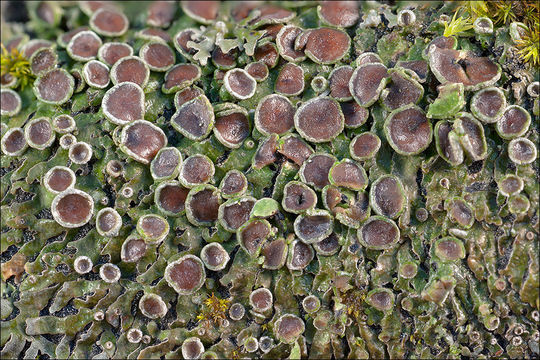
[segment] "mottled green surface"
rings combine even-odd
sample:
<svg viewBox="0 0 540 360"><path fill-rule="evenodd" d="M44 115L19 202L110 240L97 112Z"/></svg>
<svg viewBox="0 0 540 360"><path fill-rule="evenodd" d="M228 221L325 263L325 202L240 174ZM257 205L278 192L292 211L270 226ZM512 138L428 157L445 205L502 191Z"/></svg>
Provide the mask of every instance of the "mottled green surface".
<svg viewBox="0 0 540 360"><path fill-rule="evenodd" d="M0 245L2 269L0 319L1 358L182 358L181 344L193 335L220 358L458 358L462 356L497 358L535 358L539 356L539 162L517 166L508 159L508 141L498 135L493 124L482 123L487 149L485 157L473 162L467 154L467 134L453 129L465 154L464 162L453 166L440 157L433 138L427 149L414 156L399 155L389 144L383 127L389 112L378 102L369 107L369 119L360 128L346 129L332 141L310 145L316 152L331 153L340 161L350 157L349 144L354 136L370 130L383 141L375 158L361 162L370 184L386 173L400 178L406 198L405 209L395 221L400 230L400 242L386 250L372 250L361 245L357 236L361 222L336 216L333 228L341 246L333 256L317 254L304 270L289 270L286 265L277 270L263 269L263 256L251 257L238 245L237 236L220 226L195 226L183 215L174 217L161 214L154 203L155 183L148 166L132 160L116 145L115 125L107 120L99 107L106 90L86 88L61 107L38 102L31 88L16 89L23 101L19 115L1 118L3 135L9 128L22 127L32 118L51 117L63 113L72 115L77 124L76 139L91 144L94 154L88 165L73 164L57 141L43 151L29 148L19 157L2 156L0 173L1 221ZM247 194L258 200L250 217L267 219L273 228L267 242L281 238L289 244L297 238L292 225L297 215L285 212L281 206L285 183L299 179L299 166L278 153L275 163L257 170L252 167L253 158L264 137L253 125L253 111L262 97L272 93L278 72L286 61L281 59L249 100L233 101L249 111L251 134L238 149L228 149L211 134L200 142L183 137L169 123L175 110L174 95L160 92L163 73L152 72L145 93L145 119L160 127L168 137L168 146L179 148L184 159L193 154L205 154L216 164L212 182L217 188L226 172L235 168L244 173L248 181ZM316 74L327 78L333 68L349 63L356 69L355 58L364 52L376 52L389 70L400 60L422 60L427 44L445 31L439 16L453 14L453 4L413 2L416 23L406 27L397 26L396 14L408 4L400 2L393 6L373 3L361 5L359 23L345 30L353 41L347 55L336 65L322 65L306 60L299 64L305 71L305 91L289 99L296 105L318 96L309 85ZM526 68L514 54L507 27L498 27L491 36L476 37L472 30L458 38L458 47L490 58L502 67L502 78L493 85L502 89L509 105L520 105L533 116L530 128L523 136L538 144L538 98L531 97L524 88L539 77L537 71ZM122 217L123 225L117 237L104 238L95 230L95 217L81 228L65 229L52 218L50 208L54 196L40 185L44 174L55 165L69 166L77 175L75 187L88 193L95 202L94 215L104 207L114 207ZM208 242L220 242L232 257L224 271L206 271L207 277L201 289L190 295L178 295L163 277L166 265L189 253L198 256ZM474 92L447 85L442 88L431 72L423 85L424 95L418 105L427 114L432 128L440 118L453 123L458 111L468 111ZM162 243L148 245L145 255L136 263L124 263L119 256L122 243L133 233L139 216L154 213L166 217L171 230ZM218 17L226 26L224 47L242 47L235 64L240 69L253 60L251 54L265 32L246 21L232 22L229 13L238 4L223 2ZM215 45L219 28L215 23L206 27L207 43L196 44L198 51L190 61L176 51L176 63L193 62L202 67L202 78L196 82L214 106L225 101L221 82L214 78L216 67L207 59ZM51 4L62 17L61 27L45 23L34 13L39 2L29 2L30 18L24 29L52 41L66 30L89 23L77 4ZM246 315L237 322L196 321L211 293L246 307ZM115 39L102 37L104 41L126 41L137 54L144 41L133 36L146 25L146 2L132 2L121 5L131 23L127 34ZM273 4L293 11L297 16L286 22L306 29L324 26L317 13L317 4L309 1L286 1ZM531 204L524 213L510 210L509 199L498 192L497 182L507 174L515 174L525 182L520 195ZM299 316L305 323L305 332L290 344L277 340L275 323L284 313ZM160 294L169 309L164 318L151 320L139 311L138 302L144 293ZM434 246L437 240L450 235L464 245L465 257L452 260L438 258ZM255 315L248 301L251 291L264 286L272 291L274 303L271 312ZM177 6L172 24L165 30L172 36L182 29L201 26ZM265 336L275 340L271 352L245 352L243 340ZM108 261L120 267L120 281L109 285L99 277L99 267ZM381 287L392 294L393 302L387 311L377 310L370 295ZM81 276L72 269L75 257L85 254L94 262L94 271ZM313 294L321 300L321 310L309 315L302 308L302 299ZM57 44L59 66L68 70L80 66ZM104 170L110 160L120 160L125 171L115 179ZM135 327L148 337L136 345L127 341L126 332ZM376 27L365 26L363 18L371 8L383 21ZM458 204L465 204L471 221L461 222L452 214ZM404 276L404 265L417 269L412 276ZM324 209L321 191L317 191L317 209ZM134 194L127 199L121 192L129 186ZM346 210L353 205L344 200L339 206ZM96 312L102 312L105 319L95 320ZM355 193L341 188L343 196Z"/></svg>

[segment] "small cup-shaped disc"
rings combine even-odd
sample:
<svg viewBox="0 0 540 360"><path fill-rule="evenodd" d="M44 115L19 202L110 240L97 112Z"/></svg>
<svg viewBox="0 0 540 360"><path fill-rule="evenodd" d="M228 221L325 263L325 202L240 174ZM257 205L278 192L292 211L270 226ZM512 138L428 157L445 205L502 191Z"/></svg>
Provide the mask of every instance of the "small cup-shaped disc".
<svg viewBox="0 0 540 360"><path fill-rule="evenodd" d="M254 119L255 125L258 131L265 135L276 134L281 135L291 130L294 126L294 119L295 109L290 100L284 96L276 94L271 94L261 99L255 111Z"/></svg>
<svg viewBox="0 0 540 360"><path fill-rule="evenodd" d="M323 240L332 233L334 225L333 217L327 210L315 209L300 215L294 220L294 229L295 233L300 240L305 243L308 244L316 243Z"/></svg>
<svg viewBox="0 0 540 360"><path fill-rule="evenodd" d="M271 234L271 225L266 219L251 219L238 229L236 234L240 247L242 247L250 257L254 258L258 256L263 245L266 240Z"/></svg>
<svg viewBox="0 0 540 360"><path fill-rule="evenodd" d="M493 23L491 19L487 17L480 17L475 20L473 24L475 33L480 35L493 33Z"/></svg>
<svg viewBox="0 0 540 360"><path fill-rule="evenodd" d="M516 138L510 141L508 145L508 155L511 161L517 164L523 165L524 164L529 164L535 161L537 157L537 149L535 144L529 139L520 137L521 138Z"/></svg>
<svg viewBox="0 0 540 360"><path fill-rule="evenodd" d="M136 56L126 56L118 60L112 67L110 73L110 78L115 85L125 82L130 82L144 88L149 80L150 70L147 64L140 58Z"/></svg>
<svg viewBox="0 0 540 360"><path fill-rule="evenodd" d="M350 159L343 159L343 160L335 163L329 171L329 177L330 183L336 186L348 188L352 190L364 190L368 184L368 178L364 169L361 165Z"/></svg>
<svg viewBox="0 0 540 360"><path fill-rule="evenodd" d="M367 63L356 68L351 77L349 83L349 90L353 97L360 106L365 107L369 107L378 100L381 93L388 81L389 77L387 68L382 63Z"/></svg>
<svg viewBox="0 0 540 360"><path fill-rule="evenodd" d="M385 134L390 145L397 153L404 155L414 155L422 152L428 147L432 139L432 129L431 124L421 109L414 105L408 105L395 110L390 113L385 121L384 126Z"/></svg>
<svg viewBox="0 0 540 360"><path fill-rule="evenodd" d="M502 90L496 87L490 87L481 90L475 93L471 100L470 108L473 115L484 123L495 123L502 116L507 104L505 96Z"/></svg>
<svg viewBox="0 0 540 360"><path fill-rule="evenodd" d="M192 56L196 53L196 49L189 47L187 43L196 39L200 36L200 31L194 28L188 28L181 30L175 34L174 39L174 45L178 52L189 59L192 59Z"/></svg>
<svg viewBox="0 0 540 360"><path fill-rule="evenodd" d="M399 26L406 27L411 25L415 23L416 19L416 16L414 12L408 9L403 9L398 12L398 17L397 21Z"/></svg>
<svg viewBox="0 0 540 360"><path fill-rule="evenodd" d="M220 184L220 189L222 197L227 199L236 197L241 196L246 192L248 183L247 184L247 179L243 173L238 170L233 169L226 173L222 180Z"/></svg>
<svg viewBox="0 0 540 360"><path fill-rule="evenodd" d="M145 104L144 106L145 96L141 87L134 83L126 82L114 86L105 93L102 102L102 110L105 116L108 119L115 124L120 125L125 125L134 121L144 118Z"/></svg>
<svg viewBox="0 0 540 360"><path fill-rule="evenodd" d="M104 44L99 48L98 53L98 59L109 66L113 66L117 61L123 58L133 56L133 48L129 45L124 43L116 42L110 42Z"/></svg>
<svg viewBox="0 0 540 360"><path fill-rule="evenodd" d="M369 249L381 250L393 247L400 240L400 231L396 224L391 220L382 216L371 216L362 226L358 231L358 239L362 245Z"/></svg>
<svg viewBox="0 0 540 360"><path fill-rule="evenodd" d="M338 101L347 101L353 99L349 87L349 82L354 70L351 66L345 65L336 68L331 72L329 78L329 82L330 96Z"/></svg>
<svg viewBox="0 0 540 360"><path fill-rule="evenodd" d="M21 51L25 58L30 59L33 54L37 51L43 48L47 48L55 46L54 45L51 41L42 39L32 39L24 44L21 49Z"/></svg>
<svg viewBox="0 0 540 360"><path fill-rule="evenodd" d="M186 15L195 20L201 23L206 24L210 24L217 18L219 13L220 1L197 1L189 0L187 1L182 1L181 4L182 9Z"/></svg>
<svg viewBox="0 0 540 360"><path fill-rule="evenodd" d="M298 240L294 240L289 246L289 249L287 261L287 266L289 270L301 270L308 266L313 259L315 254L313 249L311 245Z"/></svg>
<svg viewBox="0 0 540 360"><path fill-rule="evenodd" d="M166 44L160 41L151 41L144 44L139 51L140 58L144 60L150 69L154 71L163 72L168 70L174 65L175 61L175 55L171 48Z"/></svg>
<svg viewBox="0 0 540 360"><path fill-rule="evenodd" d="M89 257L85 256L78 256L74 261L73 266L75 271L79 274L84 274L88 273L92 270L93 264L92 260Z"/></svg>
<svg viewBox="0 0 540 360"><path fill-rule="evenodd" d="M43 186L49 191L54 194L57 194L66 190L74 187L76 181L76 177L74 172L69 168L65 166L54 166L44 175L43 180Z"/></svg>
<svg viewBox="0 0 540 360"><path fill-rule="evenodd" d="M204 346L198 337L191 337L184 340L181 347L182 357L187 360L190 359L199 359L205 350ZM192 3L202 3L199 1L183 1L182 4L187 2ZM208 2L215 3L218 1L204 1L204 3Z"/></svg>
<svg viewBox="0 0 540 360"><path fill-rule="evenodd" d="M466 255L465 247L462 241L456 238L452 237L443 237L443 238L436 240L433 245L433 249L434 253L437 257L443 261L454 261L464 259Z"/></svg>
<svg viewBox="0 0 540 360"><path fill-rule="evenodd" d="M167 282L175 291L181 295L189 295L200 289L204 283L206 276L203 262L196 256L190 254L183 256L177 260L168 264L165 270L164 276Z"/></svg>
<svg viewBox="0 0 540 360"><path fill-rule="evenodd" d="M70 75L73 77L74 81L74 93L78 93L82 91L86 87L86 83L83 76L82 72L82 68L72 68L70 71Z"/></svg>
<svg viewBox="0 0 540 360"><path fill-rule="evenodd" d="M101 35L109 37L113 37L122 36L127 30L129 26L129 22L127 18L124 14L119 11L112 9L105 8L101 8L94 12L90 19L89 23L91 28L97 33Z"/></svg>
<svg viewBox="0 0 540 360"><path fill-rule="evenodd" d="M2 152L6 155L11 156L16 156L20 155L27 149L28 145L23 129L19 128L11 128L4 134L2 138L0 143Z"/></svg>
<svg viewBox="0 0 540 360"><path fill-rule="evenodd" d="M318 28L309 31L307 35L307 41L304 50L306 55L313 61L319 64L332 64L341 60L349 51L351 43L351 40L348 34L342 30L329 28Z"/></svg>
<svg viewBox="0 0 540 360"><path fill-rule="evenodd" d="M471 228L475 221L474 214L472 207L468 204L462 199L458 198L452 198L452 199L445 201L445 207L447 210L447 215L451 221L466 229Z"/></svg>
<svg viewBox="0 0 540 360"><path fill-rule="evenodd" d="M302 304L303 310L310 314L314 313L320 309L321 304L320 300L317 296L313 295L308 295L303 299Z"/></svg>
<svg viewBox="0 0 540 360"><path fill-rule="evenodd" d="M142 341L143 335L142 331L140 329L136 328L130 328L126 333L126 337L129 343L136 344L140 343Z"/></svg>
<svg viewBox="0 0 540 360"><path fill-rule="evenodd" d="M82 73L85 81L89 86L96 88L102 89L106 88L109 84L110 80L109 75L109 70L108 66L101 62L96 60L91 60L84 65Z"/></svg>
<svg viewBox="0 0 540 360"><path fill-rule="evenodd" d="M267 79L269 74L269 70L266 64L262 62L252 62L248 64L247 64L245 68L248 74L252 76L258 83Z"/></svg>
<svg viewBox="0 0 540 360"><path fill-rule="evenodd" d="M244 197L233 199L231 199L220 205L218 213L219 221L225 230L231 232L235 232L244 224L249 220L251 211L256 203L256 198L250 197Z"/></svg>
<svg viewBox="0 0 540 360"><path fill-rule="evenodd" d="M237 49L231 49L228 53L224 53L219 46L217 45L212 53L212 61L215 66L219 69L227 70L235 67L236 65Z"/></svg>
<svg viewBox="0 0 540 360"><path fill-rule="evenodd" d="M145 242L151 244L155 244L163 241L168 234L170 229L168 221L164 218L156 214L147 214L142 216L141 216L137 222L137 230L140 235L144 238Z"/></svg>
<svg viewBox="0 0 540 360"><path fill-rule="evenodd" d="M265 244L262 250L262 255L264 258L263 268L272 270L276 270L284 266L287 258L287 250L288 246L284 239L280 238Z"/></svg>
<svg viewBox="0 0 540 360"><path fill-rule="evenodd" d="M277 78L275 82L275 92L287 96L295 96L301 94L304 90L305 85L304 76L304 71L302 67L293 63L286 63L280 70Z"/></svg>
<svg viewBox="0 0 540 360"><path fill-rule="evenodd" d="M76 123L73 117L67 114L60 114L53 118L52 122L52 126L55 132L62 134L65 134L74 131L76 128Z"/></svg>
<svg viewBox="0 0 540 360"><path fill-rule="evenodd" d="M487 156L487 143L485 138L483 125L471 115L467 113L457 113L458 118L453 123L455 131L458 136L463 149L466 153L473 161L477 161L483 159Z"/></svg>
<svg viewBox="0 0 540 360"><path fill-rule="evenodd" d="M369 116L369 109L362 107L355 101L349 101L340 103L341 109L343 113L345 121L345 127L354 129L359 127L363 125L367 120Z"/></svg>
<svg viewBox="0 0 540 360"><path fill-rule="evenodd" d="M186 214L187 218L193 225L200 226L206 226L214 224L218 219L218 212L221 201L219 194L219 190L211 185L205 184L197 186L190 190L186 199Z"/></svg>
<svg viewBox="0 0 540 360"><path fill-rule="evenodd" d="M69 147L68 154L69 158L73 163L78 164L85 164L89 162L92 158L93 152L91 145L85 142L76 142Z"/></svg>
<svg viewBox="0 0 540 360"><path fill-rule="evenodd" d="M225 88L228 93L235 98L239 100L244 100L252 97L255 93L257 87L257 83L255 79L248 73L243 69L236 68L228 71L225 75L223 80Z"/></svg>
<svg viewBox="0 0 540 360"><path fill-rule="evenodd" d="M192 64L179 64L169 69L165 75L164 82L162 86L162 91L165 93L173 93L183 89L191 85L200 78L202 73L200 68L196 65Z"/></svg>
<svg viewBox="0 0 540 360"><path fill-rule="evenodd" d="M352 158L358 161L364 161L369 159L375 157L381 146L381 141L379 137L375 134L371 132L365 132L354 137L349 146L350 154Z"/></svg>
<svg viewBox="0 0 540 360"><path fill-rule="evenodd" d="M99 50L102 45L102 41L100 37L92 31L88 30L77 33L69 42L67 46L67 51L71 58L78 61L85 62L96 58Z"/></svg>
<svg viewBox="0 0 540 360"><path fill-rule="evenodd" d="M156 319L164 317L168 310L166 304L163 300L161 296L151 293L145 293L139 301L139 308L142 314L147 317L151 319Z"/></svg>
<svg viewBox="0 0 540 360"><path fill-rule="evenodd" d="M10 89L1 88L0 91L0 114L3 116L14 116L19 113L22 104L21 99L18 93Z"/></svg>
<svg viewBox="0 0 540 360"><path fill-rule="evenodd" d="M295 128L303 138L311 142L317 143L330 141L342 132L344 128L344 116L341 110L340 104L328 96L320 96L309 100L300 106L296 112L294 118Z"/></svg>
<svg viewBox="0 0 540 360"><path fill-rule="evenodd" d="M509 197L508 202L508 207L509 211L513 214L520 215L526 214L530 207L530 202L528 198L523 194L516 194L518 195L513 195Z"/></svg>
<svg viewBox="0 0 540 360"><path fill-rule="evenodd" d="M280 138L278 152L285 156L288 159L292 161L300 167L315 151L303 140L296 135L290 134Z"/></svg>
<svg viewBox="0 0 540 360"><path fill-rule="evenodd" d="M461 146L459 137L453 129L451 124L448 121L442 120L435 125L434 134L435 132L436 147L439 154L445 161L455 166L460 164L463 162L464 158L463 148Z"/></svg>
<svg viewBox="0 0 540 360"><path fill-rule="evenodd" d="M313 246L316 250L317 254L325 256L331 256L335 254L339 251L340 247L339 239L337 234L333 232L328 237L317 243L313 244Z"/></svg>
<svg viewBox="0 0 540 360"><path fill-rule="evenodd" d="M324 153L314 153L304 162L299 171L301 180L305 183L314 187L319 190L330 184L329 178L328 177L330 169L337 160L333 155Z"/></svg>
<svg viewBox="0 0 540 360"><path fill-rule="evenodd" d="M33 74L37 76L41 75L52 69L56 66L57 62L57 55L54 49L50 48L44 48L35 52L29 60L31 69Z"/></svg>
<svg viewBox="0 0 540 360"><path fill-rule="evenodd" d="M368 218L371 212L368 195L361 191L354 193L349 190L341 189L333 185L329 185L324 188L322 192L323 203L328 210L330 210L338 221L348 227L358 229L360 224Z"/></svg>
<svg viewBox="0 0 540 360"><path fill-rule="evenodd" d="M498 135L504 139L511 139L522 136L528 131L531 121L531 116L528 111L521 107L517 105L511 105L506 108L496 124L496 128Z"/></svg>
<svg viewBox="0 0 540 360"><path fill-rule="evenodd" d="M37 78L34 82L33 90L36 97L41 101L50 104L61 105L67 102L71 97L74 91L74 87L75 83L74 79L65 69L55 68Z"/></svg>
<svg viewBox="0 0 540 360"><path fill-rule="evenodd" d="M2 87L3 88L15 88L19 83L19 79L11 74L10 73L6 73L0 77L0 84Z"/></svg>
<svg viewBox="0 0 540 360"><path fill-rule="evenodd" d="M367 303L372 306L376 309L380 311L387 312L392 310L394 305L395 297L391 290L387 288L376 288L378 289L371 290L368 294L366 300Z"/></svg>
<svg viewBox="0 0 540 360"><path fill-rule="evenodd" d="M55 133L50 122L50 119L45 117L39 117L41 118L36 118L27 123L25 127L25 139L29 146L38 150L42 150L50 146L54 141L56 137Z"/></svg>
<svg viewBox="0 0 540 360"><path fill-rule="evenodd" d="M236 321L240 320L244 317L245 313L245 307L240 303L235 303L230 306L229 311L229 316L230 316L232 320Z"/></svg>
<svg viewBox="0 0 540 360"><path fill-rule="evenodd" d="M427 62L424 60L412 60L408 61L399 61L395 66L407 70L409 74L413 76L419 83L423 83L426 81L429 70Z"/></svg>
<svg viewBox="0 0 540 360"><path fill-rule="evenodd" d="M295 14L294 12L269 3L258 7L257 10L261 12L256 18L252 20L253 26L257 27L268 24L277 24L286 22L294 18Z"/></svg>
<svg viewBox="0 0 540 360"><path fill-rule="evenodd" d="M206 245L202 248L200 256L202 261L209 270L215 271L219 271L224 269L230 259L228 252L227 252L220 243L213 242Z"/></svg>
<svg viewBox="0 0 540 360"><path fill-rule="evenodd" d="M164 181L157 186L154 196L154 201L156 204L158 209L164 214L170 216L180 216L185 210L185 205L189 190L190 189L185 188L177 181Z"/></svg>
<svg viewBox="0 0 540 360"><path fill-rule="evenodd" d="M87 26L80 26L69 31L61 34L57 37L57 43L58 43L60 47L66 48L71 39L76 35L81 32L90 30L91 29Z"/></svg>
<svg viewBox="0 0 540 360"><path fill-rule="evenodd" d="M302 319L295 315L291 314L285 314L280 317L276 322L274 326L275 332L277 339L284 343L289 344L293 343L304 333L305 329L305 325Z"/></svg>
<svg viewBox="0 0 540 360"><path fill-rule="evenodd" d="M213 130L215 137L225 146L231 148L239 148L243 142L250 134L250 123L247 110L236 105L235 107L228 110L221 111L216 114L215 122Z"/></svg>
<svg viewBox="0 0 540 360"><path fill-rule="evenodd" d="M527 87L527 94L533 98L538 98L540 94L540 82L538 81L533 81L535 82L531 82Z"/></svg>
<svg viewBox="0 0 540 360"><path fill-rule="evenodd" d="M196 141L204 139L213 130L215 115L211 104L206 96L202 95L187 102L180 107L171 118L171 124L173 128L188 138Z"/></svg>
<svg viewBox="0 0 540 360"><path fill-rule="evenodd" d="M448 48L440 48L432 44L427 47L428 51L428 59L431 70L437 79L441 84L452 83L463 83L465 90L472 91L478 90L492 85L500 79L501 75L501 67L496 63L487 57L476 57L473 52L466 50L456 50Z"/></svg>
<svg viewBox="0 0 540 360"><path fill-rule="evenodd" d="M130 123L123 128L120 137L120 147L127 155L144 164L149 164L151 161L159 151L159 150L167 145L167 137L161 128L145 120L137 120Z"/></svg>
<svg viewBox="0 0 540 360"><path fill-rule="evenodd" d="M328 81L325 77L321 75L317 75L312 79L311 84L310 82L311 87L315 93L319 94L325 91L328 87Z"/></svg>
<svg viewBox="0 0 540 360"><path fill-rule="evenodd" d="M296 50L294 46L296 38L304 31L302 29L294 25L286 25L279 31L276 37L276 44L278 48L280 55L286 60L292 62L298 62L303 61L306 57L304 51Z"/></svg>
<svg viewBox="0 0 540 360"><path fill-rule="evenodd" d="M310 187L303 183L298 181L291 181L284 186L283 194L282 205L285 211L292 213L298 214L315 208L317 201L317 196L314 190L313 191Z"/></svg>
<svg viewBox="0 0 540 360"><path fill-rule="evenodd" d="M279 53L277 48L275 44L271 42L267 41L267 42L257 46L253 55L256 61L259 61L265 63L269 69L273 68L276 66L279 59Z"/></svg>
<svg viewBox="0 0 540 360"><path fill-rule="evenodd" d="M101 266L99 272L100 278L107 283L117 283L121 276L121 271L117 265L110 263L106 263Z"/></svg>
<svg viewBox="0 0 540 360"><path fill-rule="evenodd" d="M345 28L350 27L357 23L360 17L359 10L359 4L355 1L323 1L317 8L317 13L322 22L328 25L332 26Z"/></svg>
<svg viewBox="0 0 540 360"><path fill-rule="evenodd" d="M164 147L158 152L152 161L150 165L150 169L152 176L156 181L169 180L177 177L180 172L180 170L182 163L182 156L180 152L177 148L173 147Z"/></svg>
<svg viewBox="0 0 540 360"><path fill-rule="evenodd" d="M107 174L114 178L116 178L123 174L124 167L123 166L121 162L117 160L110 160L106 165L105 170Z"/></svg>
<svg viewBox="0 0 540 360"><path fill-rule="evenodd" d="M392 111L403 106L411 104L415 104L419 102L423 96L424 92L423 87L403 70L395 69L390 69L389 71L391 80L388 86L382 91L380 96L382 105L388 110ZM463 103L456 112L465 104Z"/></svg>
<svg viewBox="0 0 540 360"><path fill-rule="evenodd" d="M192 188L196 186L210 182L214 176L215 170L214 164L207 156L200 154L195 154L185 159L181 167L179 178L181 184L187 188Z"/></svg>
<svg viewBox="0 0 540 360"><path fill-rule="evenodd" d="M394 219L401 215L405 207L406 203L405 191L401 182L395 175L383 175L376 180L371 186L369 195L370 199L370 204L375 213Z"/></svg>
<svg viewBox="0 0 540 360"><path fill-rule="evenodd" d="M252 305L253 310L259 313L263 313L271 309L273 305L273 294L269 289L265 288L260 288L251 292L249 296L249 300L251 307Z"/></svg>
<svg viewBox="0 0 540 360"><path fill-rule="evenodd" d="M174 19L176 11L176 3L173 1L164 1L155 1L150 4L148 8L148 15L146 21L146 23L150 26L165 28L167 28Z"/></svg>
<svg viewBox="0 0 540 360"><path fill-rule="evenodd" d="M132 263L138 262L146 254L147 248L147 243L143 239L138 236L129 236L123 243L121 249L121 258L123 262Z"/></svg>
<svg viewBox="0 0 540 360"><path fill-rule="evenodd" d="M248 336L250 337L245 338L243 342L243 347L245 352L249 353L253 353L257 351L259 348L259 344L258 339L252 336Z"/></svg>
<svg viewBox="0 0 540 360"><path fill-rule="evenodd" d="M524 184L523 180L519 176L512 174L508 174L501 178L497 183L499 190L499 192L505 196L509 196L513 195L518 194L523 190Z"/></svg>
<svg viewBox="0 0 540 360"><path fill-rule="evenodd" d="M122 219L119 213L115 209L110 207L107 207L102 209L97 213L96 218L96 228L98 232L101 236L108 237L113 237L117 236L122 225Z"/></svg>
<svg viewBox="0 0 540 360"><path fill-rule="evenodd" d="M136 39L149 40L161 40L167 43L168 43L172 42L172 38L167 31L166 31L162 29L152 28L144 28L144 29L137 31L134 35Z"/></svg>
<svg viewBox="0 0 540 360"><path fill-rule="evenodd" d="M276 155L278 147L278 135L274 134L260 140L258 148L253 158L252 163L252 167L255 169L261 169L266 166L274 163L277 159Z"/></svg>
<svg viewBox="0 0 540 360"><path fill-rule="evenodd" d="M80 227L89 222L92 216L94 208L94 202L91 196L84 192L73 188L68 188L68 189L58 194L54 199L51 206L51 211L54 219L57 223L66 228L75 228Z"/></svg>
<svg viewBox="0 0 540 360"><path fill-rule="evenodd" d="M174 104L176 109L178 109L184 104L192 100L201 95L204 95L204 91L200 88L196 86L192 86L194 87L189 87L175 93L174 100Z"/></svg>

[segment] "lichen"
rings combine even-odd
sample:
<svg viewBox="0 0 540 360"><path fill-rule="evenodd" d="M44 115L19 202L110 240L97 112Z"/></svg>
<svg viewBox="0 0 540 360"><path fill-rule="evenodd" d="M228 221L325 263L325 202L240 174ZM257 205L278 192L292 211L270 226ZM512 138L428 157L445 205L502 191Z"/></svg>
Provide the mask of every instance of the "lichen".
<svg viewBox="0 0 540 360"><path fill-rule="evenodd" d="M443 2L246 2L191 1L173 2L2 2L2 28L0 212L0 358L60 358L203 358L538 358L540 312L539 272L538 55L538 3L500 0Z"/></svg>

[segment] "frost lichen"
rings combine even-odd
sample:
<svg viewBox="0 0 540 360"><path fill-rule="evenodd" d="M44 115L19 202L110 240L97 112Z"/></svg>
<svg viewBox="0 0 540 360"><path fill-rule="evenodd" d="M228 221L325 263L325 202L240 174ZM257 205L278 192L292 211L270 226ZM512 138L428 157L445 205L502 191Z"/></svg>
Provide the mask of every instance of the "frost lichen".
<svg viewBox="0 0 540 360"><path fill-rule="evenodd" d="M496 0L492 1L413 2L397 1L118 1L2 1L0 163L0 358L5 359L72 359L407 358L536 358L540 357L538 116L539 112L538 2Z"/></svg>

